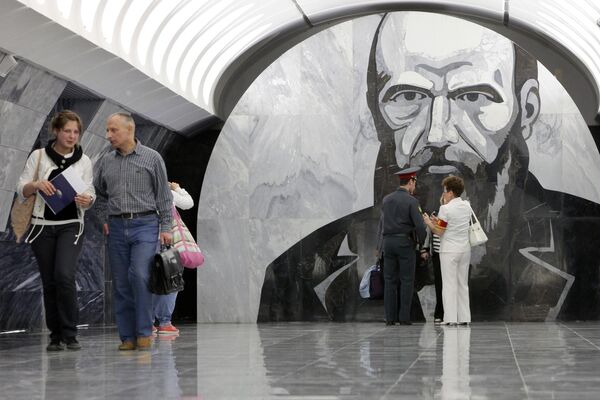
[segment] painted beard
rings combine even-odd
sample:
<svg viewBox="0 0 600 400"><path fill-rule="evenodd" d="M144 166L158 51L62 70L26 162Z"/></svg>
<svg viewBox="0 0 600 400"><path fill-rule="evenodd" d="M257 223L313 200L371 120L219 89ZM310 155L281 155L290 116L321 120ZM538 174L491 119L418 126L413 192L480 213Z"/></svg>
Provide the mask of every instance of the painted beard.
<svg viewBox="0 0 600 400"><path fill-rule="evenodd" d="M477 215L487 215L490 205L498 201L498 196L505 197L506 181L513 185L519 186L528 170L528 151L524 141L518 132L511 132L508 138L500 148L496 159L491 163L480 162L474 170L463 163L447 160L445 154L448 146L440 147L427 147L412 156L409 164L402 167L417 166L422 168L418 175L417 187L414 195L418 198L424 211L429 213L435 210L439 210L441 193L443 189L441 185L444 178L450 175L461 177L464 181L465 187L463 198L468 199ZM497 214L500 210L495 210L493 214Z"/></svg>

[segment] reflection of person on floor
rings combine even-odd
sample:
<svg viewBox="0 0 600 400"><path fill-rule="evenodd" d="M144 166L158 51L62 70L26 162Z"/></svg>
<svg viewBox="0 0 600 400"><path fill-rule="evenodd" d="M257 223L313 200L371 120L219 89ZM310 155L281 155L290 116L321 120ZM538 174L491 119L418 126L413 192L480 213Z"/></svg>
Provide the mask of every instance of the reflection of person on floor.
<svg viewBox="0 0 600 400"><path fill-rule="evenodd" d="M464 399L468 399L471 395L469 366L470 360L470 339L471 327L448 327L444 326L443 357L440 398L445 400Z"/></svg>
<svg viewBox="0 0 600 400"><path fill-rule="evenodd" d="M158 334L178 334L179 330L174 326L172 325L171 320L175 305L178 292L174 292L166 295L153 295L153 309L155 320L158 321L158 326L152 329L156 330ZM179 184L175 182L171 182L169 183L173 199L173 205L178 208L185 210L192 208L194 204L193 199L185 189L181 188Z"/></svg>

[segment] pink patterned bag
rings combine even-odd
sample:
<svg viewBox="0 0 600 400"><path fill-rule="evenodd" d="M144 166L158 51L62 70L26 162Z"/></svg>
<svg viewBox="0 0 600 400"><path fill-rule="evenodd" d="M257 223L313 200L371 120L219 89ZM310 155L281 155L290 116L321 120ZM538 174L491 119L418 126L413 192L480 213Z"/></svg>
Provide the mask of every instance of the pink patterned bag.
<svg viewBox="0 0 600 400"><path fill-rule="evenodd" d="M185 268L194 269L200 266L204 263L204 256L187 227L182 220L174 205L172 209L173 218L172 225L173 247L179 251L181 263Z"/></svg>

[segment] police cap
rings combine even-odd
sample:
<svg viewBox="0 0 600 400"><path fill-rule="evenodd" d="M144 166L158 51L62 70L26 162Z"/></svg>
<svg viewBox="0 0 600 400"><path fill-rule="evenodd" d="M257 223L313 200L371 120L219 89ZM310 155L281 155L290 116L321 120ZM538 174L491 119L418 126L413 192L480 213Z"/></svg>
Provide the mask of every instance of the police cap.
<svg viewBox="0 0 600 400"><path fill-rule="evenodd" d="M394 174L396 175L401 179L408 179L415 178L416 180L416 175L417 173L420 169L420 167L411 167L402 170Z"/></svg>

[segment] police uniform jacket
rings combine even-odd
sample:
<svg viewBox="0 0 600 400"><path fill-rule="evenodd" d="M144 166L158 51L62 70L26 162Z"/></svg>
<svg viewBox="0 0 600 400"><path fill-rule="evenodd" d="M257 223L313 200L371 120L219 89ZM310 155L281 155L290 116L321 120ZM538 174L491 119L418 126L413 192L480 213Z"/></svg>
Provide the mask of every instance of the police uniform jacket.
<svg viewBox="0 0 600 400"><path fill-rule="evenodd" d="M419 245L423 244L426 237L426 227L420 209L418 200L414 197L404 188L400 188L394 192L387 195L383 200L382 210L383 216L383 224L382 231L384 236L400 235L404 234L410 236L416 232L416 240Z"/></svg>

